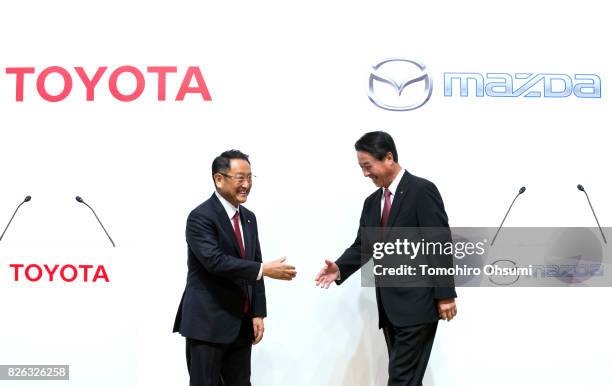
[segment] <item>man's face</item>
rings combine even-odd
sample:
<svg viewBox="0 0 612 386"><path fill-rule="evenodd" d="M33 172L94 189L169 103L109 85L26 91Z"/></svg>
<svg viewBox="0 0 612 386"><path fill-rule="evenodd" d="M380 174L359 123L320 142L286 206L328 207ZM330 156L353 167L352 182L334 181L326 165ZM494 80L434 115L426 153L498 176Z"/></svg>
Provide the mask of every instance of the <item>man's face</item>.
<svg viewBox="0 0 612 386"><path fill-rule="evenodd" d="M235 206L245 203L252 186L252 177L250 165L246 160L238 159L230 159L230 169L222 173L216 173L214 176L215 184L218 191L224 198Z"/></svg>
<svg viewBox="0 0 612 386"><path fill-rule="evenodd" d="M364 176L370 178L377 187L388 187L392 181L394 160L391 153L387 153L387 156L381 161L377 159L369 153L362 151L357 151L357 157L359 165L361 168Z"/></svg>

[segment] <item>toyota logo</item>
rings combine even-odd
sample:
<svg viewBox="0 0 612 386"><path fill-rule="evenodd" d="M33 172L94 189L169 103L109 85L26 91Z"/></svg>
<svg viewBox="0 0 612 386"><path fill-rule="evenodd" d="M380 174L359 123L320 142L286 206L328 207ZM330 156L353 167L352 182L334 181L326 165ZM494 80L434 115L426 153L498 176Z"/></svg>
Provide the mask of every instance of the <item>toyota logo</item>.
<svg viewBox="0 0 612 386"><path fill-rule="evenodd" d="M393 58L384 60L373 66L369 79L369 85L368 96L371 102L383 109L391 111L408 111L416 109L425 104L430 99L432 92L432 79L429 71L424 64L409 59L399 58ZM422 83L422 87L418 86Z"/></svg>

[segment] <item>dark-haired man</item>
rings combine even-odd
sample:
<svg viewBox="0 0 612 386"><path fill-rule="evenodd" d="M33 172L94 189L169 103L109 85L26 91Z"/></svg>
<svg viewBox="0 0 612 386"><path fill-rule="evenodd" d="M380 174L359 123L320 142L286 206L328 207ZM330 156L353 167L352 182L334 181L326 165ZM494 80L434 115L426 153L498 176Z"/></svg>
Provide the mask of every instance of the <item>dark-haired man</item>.
<svg viewBox="0 0 612 386"><path fill-rule="evenodd" d="M399 165L395 143L390 135L381 131L366 133L355 144L358 162L364 176L371 179L378 189L365 200L360 221L360 227L355 242L334 262L327 260L315 279L318 286L328 288L334 280L339 285L364 264L361 248L361 228L366 227L449 227L442 199L435 185L427 180L411 175ZM397 287L376 287L376 295L379 317L379 328L383 329L389 355L389 386L421 386L434 339L439 318L449 321L456 315L455 294L454 287Z"/></svg>
<svg viewBox="0 0 612 386"><path fill-rule="evenodd" d="M251 346L258 343L263 337L264 325L263 319L266 315L266 301L263 276L283 280L292 280L296 274L295 268L285 263L285 258L262 264L262 259L255 215L243 206L251 189L253 177L248 156L237 150L229 150L216 157L212 165L212 175L216 190L211 197L192 211L187 220L186 236L188 247L188 273L187 282L176 317L173 331L178 332L186 338L186 354L191 386L219 386L220 382L225 386L250 386L251 365Z"/></svg>

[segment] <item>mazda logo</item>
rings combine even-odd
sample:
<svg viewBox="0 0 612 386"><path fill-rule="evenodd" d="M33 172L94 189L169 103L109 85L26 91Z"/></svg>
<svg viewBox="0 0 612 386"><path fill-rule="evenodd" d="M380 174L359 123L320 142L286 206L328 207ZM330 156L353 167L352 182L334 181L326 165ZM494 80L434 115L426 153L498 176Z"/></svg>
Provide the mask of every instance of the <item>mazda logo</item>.
<svg viewBox="0 0 612 386"><path fill-rule="evenodd" d="M432 79L428 70L425 65L419 62L403 58L386 59L373 66L369 79L369 87L368 96L371 102L383 109L391 111L408 111L416 109L424 105L430 99L432 92ZM418 86L422 83L422 87Z"/></svg>

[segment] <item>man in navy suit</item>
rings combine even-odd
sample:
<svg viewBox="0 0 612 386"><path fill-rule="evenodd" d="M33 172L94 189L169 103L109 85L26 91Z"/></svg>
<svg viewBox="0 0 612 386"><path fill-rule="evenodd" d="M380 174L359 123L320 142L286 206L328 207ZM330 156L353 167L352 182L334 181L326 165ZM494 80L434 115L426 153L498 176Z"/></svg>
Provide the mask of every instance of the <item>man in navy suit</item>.
<svg viewBox="0 0 612 386"><path fill-rule="evenodd" d="M394 227L428 229L436 228L450 239L447 217L442 199L435 185L429 181L411 174L399 165L397 151L392 137L384 131L365 133L355 144L358 162L364 175L372 180L378 189L365 200L360 220L360 226L355 242L334 262L328 260L315 279L318 286L328 288L334 281L339 285L360 268L367 260L367 256L362 256L362 230L367 227L389 228ZM457 314L454 287L443 286L429 287L409 287L398 285L394 286L377 286L376 295L379 318L379 328L383 329L389 355L389 386L421 386L433 343L439 318L449 321ZM446 266L452 263L452 257L442 256L440 263ZM451 279L445 283L455 286Z"/></svg>
<svg viewBox="0 0 612 386"><path fill-rule="evenodd" d="M231 386L250 386L251 364L251 347L262 340L266 313L266 301L263 277L292 281L296 274L295 268L285 263L285 257L263 264L258 234L255 214L242 206L246 201L252 185L252 175L248 156L237 150L231 150L223 153L213 161L212 174L216 189L211 197L192 211L187 219L186 236L188 247L188 271L187 282L176 317L173 331L178 332L186 338L186 354L191 386Z"/></svg>

